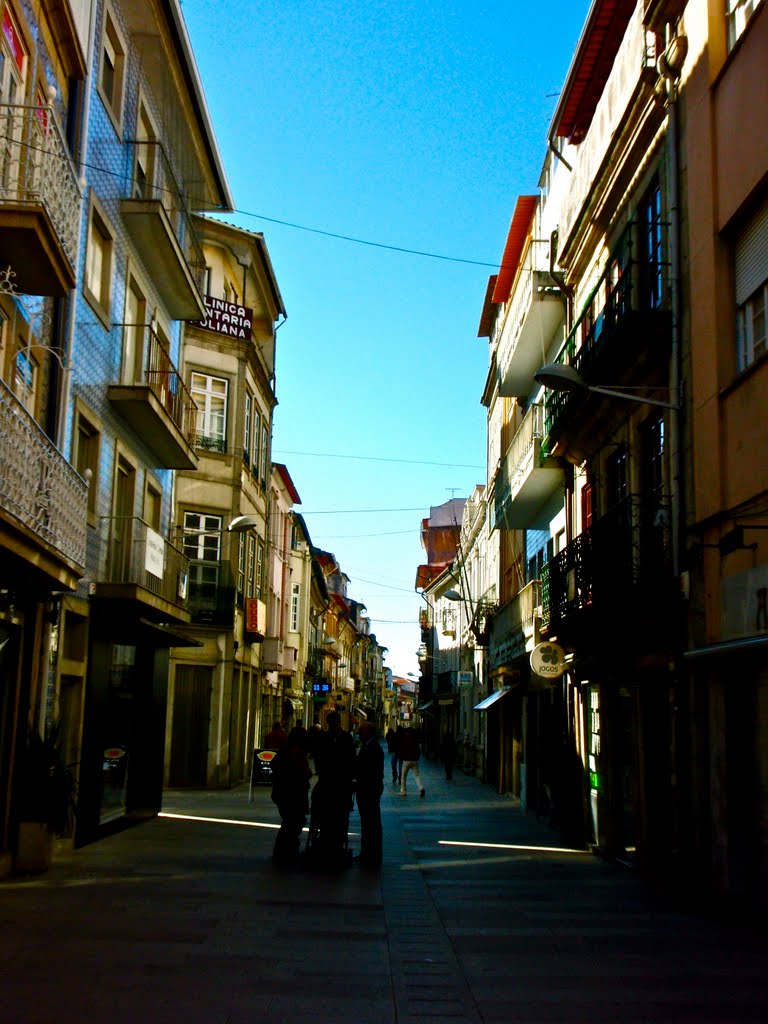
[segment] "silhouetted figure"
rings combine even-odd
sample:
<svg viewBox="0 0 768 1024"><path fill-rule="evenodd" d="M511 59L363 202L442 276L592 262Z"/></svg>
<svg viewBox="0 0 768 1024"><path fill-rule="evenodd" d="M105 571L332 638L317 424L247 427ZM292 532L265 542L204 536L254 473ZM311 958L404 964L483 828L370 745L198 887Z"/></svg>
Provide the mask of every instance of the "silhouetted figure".
<svg viewBox="0 0 768 1024"><path fill-rule="evenodd" d="M383 791L384 759L384 752L377 739L375 725L370 722L364 722L359 729L361 746L357 756L355 768L355 790L360 821L361 839L360 853L355 859L362 867L378 867L382 861L382 825L380 807L381 796Z"/></svg>
<svg viewBox="0 0 768 1024"><path fill-rule="evenodd" d="M393 784L399 783L399 734L391 726L386 733L387 750L390 757L390 762Z"/></svg>
<svg viewBox="0 0 768 1024"><path fill-rule="evenodd" d="M425 788L420 776L419 765L421 750L416 734L410 726L403 734L400 744L399 755L402 763L400 796L407 796L407 774L412 771L419 789L420 797L425 797Z"/></svg>
<svg viewBox="0 0 768 1024"><path fill-rule="evenodd" d="M264 739L264 747L268 749L281 750L286 744L288 738L281 721L274 721L273 727Z"/></svg>
<svg viewBox="0 0 768 1024"><path fill-rule="evenodd" d="M287 737L285 745L277 752L271 763L273 784L272 789L272 799L277 806L281 817L281 826L276 838L273 853L273 862L282 867L293 867L298 865L300 856L300 841L309 808L309 781L311 774L307 758L306 731L302 728L294 728Z"/></svg>
<svg viewBox="0 0 768 1024"><path fill-rule="evenodd" d="M451 781L453 777L453 771L457 758L457 745L454 737L450 732L446 732L443 736L441 744L440 754L444 767L446 780Z"/></svg>
<svg viewBox="0 0 768 1024"><path fill-rule="evenodd" d="M352 807L356 752L353 737L341 727L341 718L338 712L331 712L327 717L328 730L319 737L315 753L315 769L318 777L313 790L310 853L314 862L323 867L337 869L349 866L347 841L349 814Z"/></svg>

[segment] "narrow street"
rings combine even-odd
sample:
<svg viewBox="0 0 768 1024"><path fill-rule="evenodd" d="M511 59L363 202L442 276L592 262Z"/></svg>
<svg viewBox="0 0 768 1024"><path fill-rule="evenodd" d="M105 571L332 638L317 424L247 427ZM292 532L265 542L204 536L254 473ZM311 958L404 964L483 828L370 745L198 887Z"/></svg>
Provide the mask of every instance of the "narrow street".
<svg viewBox="0 0 768 1024"><path fill-rule="evenodd" d="M550 826L522 813L477 780L458 773L452 784L444 781L438 764L422 766L428 795L421 801L415 789L402 799L388 780L384 797L385 863L380 873L354 867L337 875L277 873L269 862L277 818L267 787L258 789L249 804L247 786L231 792L168 792L162 817L60 858L47 875L0 884L0 1019L3 1024L85 1024L107 1019L111 1024L241 1024L252 1021L402 1024L451 1021L484 1022L743 1022L768 1020L767 945L750 931L682 913L666 905L628 870L562 848ZM352 846L357 849L357 816L351 815Z"/></svg>

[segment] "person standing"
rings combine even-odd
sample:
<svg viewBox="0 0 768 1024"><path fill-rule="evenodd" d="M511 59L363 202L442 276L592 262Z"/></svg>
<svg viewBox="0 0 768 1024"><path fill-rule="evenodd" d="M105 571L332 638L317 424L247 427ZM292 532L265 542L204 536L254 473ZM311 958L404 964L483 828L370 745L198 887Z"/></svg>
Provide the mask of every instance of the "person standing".
<svg viewBox="0 0 768 1024"><path fill-rule="evenodd" d="M409 727L404 732L401 738L399 754L402 763L400 796L407 796L407 786L406 782L408 773L412 772L416 781L421 799L425 797L425 788L420 776L419 765L421 750L419 742L413 728Z"/></svg>
<svg viewBox="0 0 768 1024"><path fill-rule="evenodd" d="M263 746L267 749L279 750L286 746L288 737L284 730L282 722L278 720L274 722L272 728L265 738Z"/></svg>
<svg viewBox="0 0 768 1024"><path fill-rule="evenodd" d="M399 783L399 734L390 726L386 734L387 750L390 757L390 761L392 777L392 783L395 784Z"/></svg>
<svg viewBox="0 0 768 1024"><path fill-rule="evenodd" d="M366 721L359 728L361 746L357 756L355 768L355 787L361 834L360 853L353 859L363 867L379 867L382 862L382 827L380 801L384 786L383 782L384 768L384 752L376 737L376 730L373 723Z"/></svg>
<svg viewBox="0 0 768 1024"><path fill-rule="evenodd" d="M280 749L272 760L272 800L277 805L281 819L281 825L276 838L272 859L277 866L290 868L298 865L300 858L300 841L309 808L309 783L311 772L308 762L306 744L306 729L293 728L287 737L285 746Z"/></svg>
<svg viewBox="0 0 768 1024"><path fill-rule="evenodd" d="M341 727L341 715L333 710L327 717L328 730L322 733L318 740L315 752L315 769L317 778L312 795L312 805L313 853L321 866L331 869L339 869L347 866L347 841L349 814L352 807L356 753L353 737Z"/></svg>
<svg viewBox="0 0 768 1024"><path fill-rule="evenodd" d="M451 781L453 777L453 771L457 757L457 745L452 733L447 730L443 736L441 747L441 757L444 767L446 780Z"/></svg>

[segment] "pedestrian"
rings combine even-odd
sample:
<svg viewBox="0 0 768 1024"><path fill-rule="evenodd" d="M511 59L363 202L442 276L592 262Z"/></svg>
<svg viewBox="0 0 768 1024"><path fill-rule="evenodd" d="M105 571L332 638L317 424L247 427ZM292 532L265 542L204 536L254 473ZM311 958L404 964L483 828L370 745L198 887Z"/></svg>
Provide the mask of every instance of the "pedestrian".
<svg viewBox="0 0 768 1024"><path fill-rule="evenodd" d="M399 755L402 763L400 796L407 796L407 776L409 771L413 773L419 790L419 794L421 798L425 797L425 788L420 776L419 765L421 750L419 742L413 728L409 727L404 732L400 744Z"/></svg>
<svg viewBox="0 0 768 1024"><path fill-rule="evenodd" d="M363 867L379 867L382 862L382 827L380 801L384 786L384 752L376 737L376 728L372 722L366 721L361 724L358 731L362 743L356 759L355 772L355 791L360 822L360 853L353 859Z"/></svg>
<svg viewBox="0 0 768 1024"><path fill-rule="evenodd" d="M311 850L313 860L324 868L337 869L347 867L349 862L347 841L349 816L353 800L355 764L355 745L352 736L341 727L341 715L333 710L327 717L328 728L318 739L315 754L315 769L318 777L312 793Z"/></svg>
<svg viewBox="0 0 768 1024"><path fill-rule="evenodd" d="M284 746L278 750L272 761L272 800L277 805L281 819L281 825L277 835L272 855L273 863L281 867L290 868L298 866L300 859L300 840L309 810L309 782L311 775L307 755L306 730L294 727L288 735Z"/></svg>
<svg viewBox="0 0 768 1024"><path fill-rule="evenodd" d="M263 746L267 749L279 750L285 747L288 738L281 721L275 720L272 728L265 738Z"/></svg>
<svg viewBox="0 0 768 1024"><path fill-rule="evenodd" d="M457 757L457 745L452 732L446 731L443 736L440 752L445 771L445 776L446 780L451 781L453 777L453 771Z"/></svg>
<svg viewBox="0 0 768 1024"><path fill-rule="evenodd" d="M387 750L390 757L390 761L393 785L399 783L399 737L397 732L390 726L385 737L387 745Z"/></svg>

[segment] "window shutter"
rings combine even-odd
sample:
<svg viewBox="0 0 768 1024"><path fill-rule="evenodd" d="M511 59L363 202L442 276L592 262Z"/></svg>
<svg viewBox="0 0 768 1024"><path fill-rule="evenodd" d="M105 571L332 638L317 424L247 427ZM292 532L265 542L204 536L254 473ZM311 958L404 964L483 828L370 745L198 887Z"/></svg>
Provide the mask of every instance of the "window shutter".
<svg viewBox="0 0 768 1024"><path fill-rule="evenodd" d="M768 201L765 201L737 237L735 253L736 306L741 306L768 278Z"/></svg>

